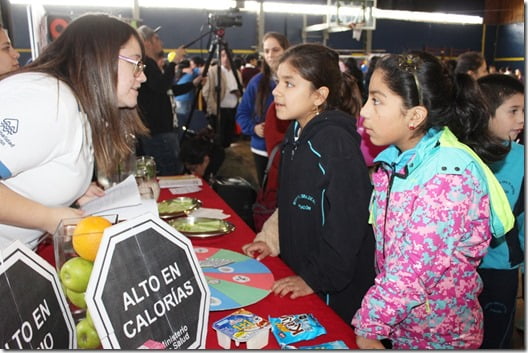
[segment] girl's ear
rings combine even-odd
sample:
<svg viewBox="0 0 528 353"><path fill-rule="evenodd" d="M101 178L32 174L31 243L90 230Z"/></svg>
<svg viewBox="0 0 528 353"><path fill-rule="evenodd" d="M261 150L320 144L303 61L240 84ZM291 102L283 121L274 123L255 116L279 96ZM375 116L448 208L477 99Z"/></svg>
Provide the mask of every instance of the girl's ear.
<svg viewBox="0 0 528 353"><path fill-rule="evenodd" d="M314 94L316 95L316 100L315 98L314 104L318 106L322 105L327 99L329 94L329 90L328 87L324 86L321 86L321 87L316 90L315 90Z"/></svg>
<svg viewBox="0 0 528 353"><path fill-rule="evenodd" d="M414 106L409 112L409 126L410 126L414 127L412 129L416 128L424 123L428 113L427 109L423 106Z"/></svg>

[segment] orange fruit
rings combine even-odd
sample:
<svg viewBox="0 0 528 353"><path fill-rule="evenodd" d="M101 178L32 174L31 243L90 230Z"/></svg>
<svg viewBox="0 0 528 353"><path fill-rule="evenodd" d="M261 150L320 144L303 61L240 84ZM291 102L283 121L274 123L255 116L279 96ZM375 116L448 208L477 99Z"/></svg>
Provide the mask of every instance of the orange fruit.
<svg viewBox="0 0 528 353"><path fill-rule="evenodd" d="M94 261L101 241L104 229L112 225L113 224L104 217L96 216L91 216L84 218L79 222L74 230L72 237L72 244L75 251L80 257L90 261Z"/></svg>

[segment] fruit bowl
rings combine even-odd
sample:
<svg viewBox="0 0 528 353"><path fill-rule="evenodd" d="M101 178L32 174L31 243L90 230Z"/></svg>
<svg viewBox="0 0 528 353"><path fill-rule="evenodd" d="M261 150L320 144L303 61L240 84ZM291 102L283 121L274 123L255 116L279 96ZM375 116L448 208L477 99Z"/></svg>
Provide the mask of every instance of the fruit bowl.
<svg viewBox="0 0 528 353"><path fill-rule="evenodd" d="M86 300L84 296L102 235L105 228L117 223L118 215L104 215L102 216L92 216L64 219L59 224L53 236L54 252L56 267L63 290L69 304L71 313L76 324L76 328L78 348L86 348L91 349L98 348L99 344L97 333L87 312Z"/></svg>

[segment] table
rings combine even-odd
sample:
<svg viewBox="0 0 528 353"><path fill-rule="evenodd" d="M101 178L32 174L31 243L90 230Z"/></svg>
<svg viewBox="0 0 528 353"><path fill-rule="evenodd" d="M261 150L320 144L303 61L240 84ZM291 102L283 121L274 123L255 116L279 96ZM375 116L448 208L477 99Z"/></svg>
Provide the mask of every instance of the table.
<svg viewBox="0 0 528 353"><path fill-rule="evenodd" d="M309 341L302 341L292 345L297 346L313 345L338 340L344 341L347 346L352 349L358 348L355 342L355 335L351 326L346 323L317 296L313 294L293 300L287 297L280 297L271 293L260 302L244 307L255 314L265 318L291 314L312 313L327 330L326 334ZM223 236L208 238L192 238L191 241L194 246L200 246L226 249L242 253L241 247L245 244L251 242L255 236L254 232L214 191L211 187L204 182L201 191L183 196L197 197L202 203L202 207L223 209L225 213L232 215L227 220L236 226L235 231ZM216 332L212 327L213 323L229 314L235 310L210 311L206 344L206 349L223 349L218 345ZM273 274L276 280L288 276L295 274L280 258L269 256L262 260L263 264L267 266ZM48 244L38 249L39 254L54 265L52 244ZM279 345L270 331L269 343L263 349L280 349ZM181 195L172 195L168 189L162 189L160 194L159 201L174 198ZM244 342L238 348L233 341L230 349L246 349Z"/></svg>

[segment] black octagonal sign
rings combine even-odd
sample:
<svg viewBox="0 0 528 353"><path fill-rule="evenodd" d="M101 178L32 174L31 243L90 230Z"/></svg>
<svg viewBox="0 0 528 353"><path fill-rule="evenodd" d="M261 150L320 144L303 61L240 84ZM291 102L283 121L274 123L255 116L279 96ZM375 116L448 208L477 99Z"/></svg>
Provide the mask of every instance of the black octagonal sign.
<svg viewBox="0 0 528 353"><path fill-rule="evenodd" d="M185 237L156 216L145 215L120 223L106 229L96 258L86 293L88 308L104 348L119 349L158 348L189 349L205 348L209 310L210 291L190 241Z"/></svg>
<svg viewBox="0 0 528 353"><path fill-rule="evenodd" d="M72 349L76 347L75 325L63 292L55 269L43 259L20 242L16 241L1 253L0 262L0 341L2 349Z"/></svg>

